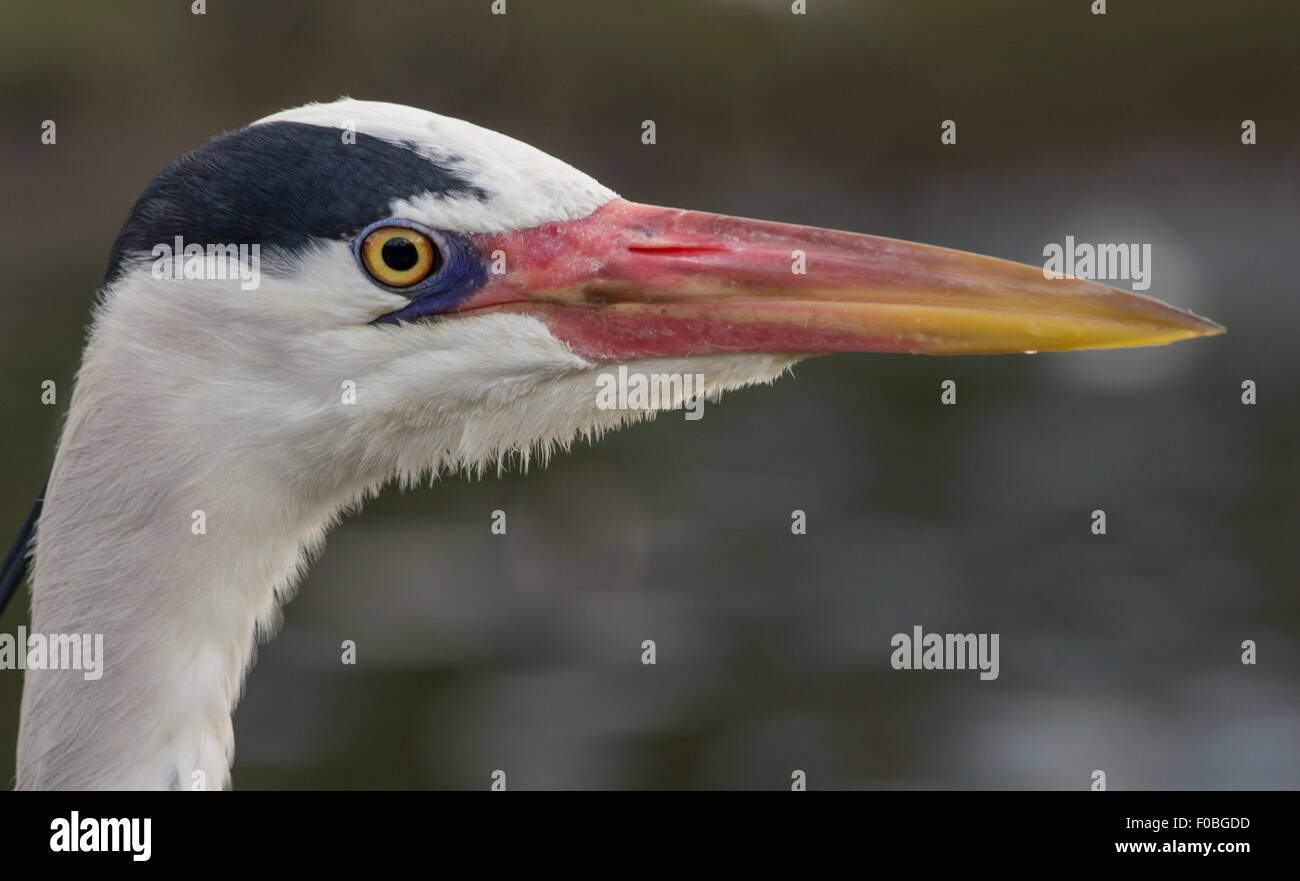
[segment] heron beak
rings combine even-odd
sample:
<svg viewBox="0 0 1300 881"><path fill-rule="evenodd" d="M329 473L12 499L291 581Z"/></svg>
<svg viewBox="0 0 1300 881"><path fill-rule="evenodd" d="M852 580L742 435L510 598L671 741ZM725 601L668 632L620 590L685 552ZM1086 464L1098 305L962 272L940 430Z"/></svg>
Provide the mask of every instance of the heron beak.
<svg viewBox="0 0 1300 881"><path fill-rule="evenodd" d="M878 351L942 354L982 354L1155 345L1224 332L1220 325L1158 301L1086 280L1045 277L1044 269L942 248L865 235L636 204L619 199L608 203L586 218L475 238L484 255L497 253L500 271L463 305L465 309L504 309L535 315L581 356L598 361L709 353Z"/></svg>

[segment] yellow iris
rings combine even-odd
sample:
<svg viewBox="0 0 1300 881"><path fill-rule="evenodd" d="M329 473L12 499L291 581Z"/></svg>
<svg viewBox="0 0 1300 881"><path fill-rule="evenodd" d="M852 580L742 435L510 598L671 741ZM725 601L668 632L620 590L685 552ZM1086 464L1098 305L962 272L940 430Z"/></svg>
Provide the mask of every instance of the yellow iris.
<svg viewBox="0 0 1300 881"><path fill-rule="evenodd" d="M376 229L367 236L360 249L363 262L369 272L380 282L391 287L407 287L422 281L434 270L437 257L437 249L427 236L417 230L403 226L391 226Z"/></svg>

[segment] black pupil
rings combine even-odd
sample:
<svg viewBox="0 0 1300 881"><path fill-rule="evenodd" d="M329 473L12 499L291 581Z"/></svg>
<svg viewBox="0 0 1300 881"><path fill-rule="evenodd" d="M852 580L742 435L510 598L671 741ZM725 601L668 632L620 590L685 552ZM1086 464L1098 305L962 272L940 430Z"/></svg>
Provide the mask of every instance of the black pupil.
<svg viewBox="0 0 1300 881"><path fill-rule="evenodd" d="M419 253L415 244L405 237L392 237L384 243L381 250L381 256L384 264L392 270L400 272L409 270L416 265L419 259Z"/></svg>

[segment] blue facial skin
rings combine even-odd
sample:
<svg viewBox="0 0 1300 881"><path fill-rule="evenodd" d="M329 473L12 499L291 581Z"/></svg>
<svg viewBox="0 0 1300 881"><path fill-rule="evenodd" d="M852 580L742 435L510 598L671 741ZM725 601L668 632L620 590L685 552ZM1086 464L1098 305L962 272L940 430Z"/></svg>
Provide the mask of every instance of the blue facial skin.
<svg viewBox="0 0 1300 881"><path fill-rule="evenodd" d="M372 282L385 289L409 298L410 302L403 308L375 319L371 324L397 324L445 314L456 311L462 302L488 280L487 268L480 254L469 242L454 234L430 229L413 221L392 218L374 222L362 230L353 240L352 251L360 271ZM367 237L377 229L394 226L411 228L427 236L439 251L442 263L428 278L410 287L398 288L385 285L375 279L365 267L360 248Z"/></svg>

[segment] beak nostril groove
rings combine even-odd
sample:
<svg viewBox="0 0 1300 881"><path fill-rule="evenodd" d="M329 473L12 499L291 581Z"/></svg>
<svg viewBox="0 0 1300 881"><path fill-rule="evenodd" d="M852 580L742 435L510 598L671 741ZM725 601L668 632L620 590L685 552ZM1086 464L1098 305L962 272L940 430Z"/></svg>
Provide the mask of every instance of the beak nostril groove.
<svg viewBox="0 0 1300 881"><path fill-rule="evenodd" d="M629 245L627 251L634 253L639 253L665 257L686 257L698 255L721 253L728 253L729 249L723 247L713 246L673 244L666 244L662 245Z"/></svg>

